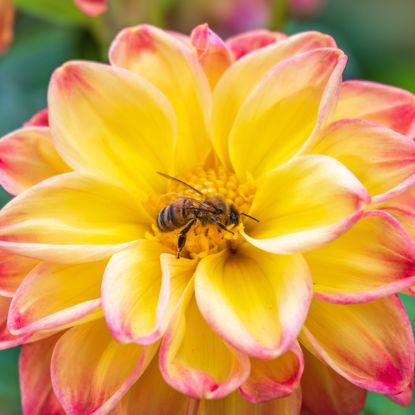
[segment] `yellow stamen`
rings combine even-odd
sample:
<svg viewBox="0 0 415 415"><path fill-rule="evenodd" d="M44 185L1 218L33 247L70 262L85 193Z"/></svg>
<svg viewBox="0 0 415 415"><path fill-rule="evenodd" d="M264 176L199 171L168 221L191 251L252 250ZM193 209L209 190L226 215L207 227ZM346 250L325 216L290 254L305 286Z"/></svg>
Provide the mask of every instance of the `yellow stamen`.
<svg viewBox="0 0 415 415"><path fill-rule="evenodd" d="M229 205L233 205L239 212L249 212L256 189L255 183L241 183L233 173L227 173L223 167L205 169L200 167L189 174L178 178L201 192L203 196L186 186L177 182L169 180L167 193L162 195L150 195L147 204L156 217L164 207L181 198L191 198L200 202L209 197L216 196L222 196ZM231 225L227 228L229 232L222 229L216 224L212 223L203 224L198 220L187 233L185 246L180 256L191 258L202 258L210 254L219 252L231 246L235 248L241 241L240 233L244 227L243 222L246 218L241 217L241 222L236 226ZM173 252L177 252L179 234L185 225L169 232L161 232L155 223L147 235L148 239L157 240Z"/></svg>

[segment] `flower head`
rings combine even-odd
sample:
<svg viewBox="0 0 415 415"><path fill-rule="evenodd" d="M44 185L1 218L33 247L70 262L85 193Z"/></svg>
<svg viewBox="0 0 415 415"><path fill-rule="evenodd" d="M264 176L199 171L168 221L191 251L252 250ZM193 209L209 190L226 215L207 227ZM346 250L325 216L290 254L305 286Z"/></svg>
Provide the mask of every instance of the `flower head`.
<svg viewBox="0 0 415 415"><path fill-rule="evenodd" d="M311 413L359 414L367 389L385 394L403 405L410 400L414 362L414 343L408 317L396 293L415 285L415 252L413 212L415 98L412 94L382 85L341 79L347 58L330 37L314 31L290 36L258 30L224 41L205 25L195 28L190 37L168 33L146 24L120 32L110 50L111 65L75 61L67 63L53 73L49 88L48 110L0 141L0 181L10 193L17 195L0 213L0 287L3 324L2 348L24 343L20 366L24 413L108 414L185 413L200 414L299 413L301 405Z"/></svg>

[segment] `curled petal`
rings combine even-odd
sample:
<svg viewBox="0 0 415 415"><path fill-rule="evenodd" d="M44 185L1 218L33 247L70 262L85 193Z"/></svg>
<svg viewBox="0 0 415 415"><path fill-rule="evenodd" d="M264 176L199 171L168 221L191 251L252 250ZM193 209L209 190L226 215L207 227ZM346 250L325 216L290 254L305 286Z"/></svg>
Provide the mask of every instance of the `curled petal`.
<svg viewBox="0 0 415 415"><path fill-rule="evenodd" d="M364 407L367 393L368 392L354 385L338 374L328 366L322 363L309 352L304 349L304 361L305 363L304 372L301 379L301 384L303 401L303 405L307 410L309 415L321 415L325 414L336 415L359 415Z"/></svg>
<svg viewBox="0 0 415 415"><path fill-rule="evenodd" d="M50 366L52 354L57 341L61 335L55 335L31 344L25 344L22 348L19 359L19 375L23 414L26 415L66 415L59 402L56 398L52 389L50 374Z"/></svg>
<svg viewBox="0 0 415 415"><path fill-rule="evenodd" d="M285 60L295 55L315 49L335 46L333 39L318 32L305 32L288 38L257 51L234 63L226 72L217 84L213 96L212 123L212 142L216 152L223 164L230 167L228 144L229 135L237 115L249 94L268 71Z"/></svg>
<svg viewBox="0 0 415 415"><path fill-rule="evenodd" d="M15 195L49 177L70 171L70 169L57 153L53 143L52 137L49 129L44 127L29 127L18 130L7 135L0 140L0 184L10 193Z"/></svg>
<svg viewBox="0 0 415 415"><path fill-rule="evenodd" d="M337 90L341 80L341 75L347 59L341 50L333 48L324 48L297 55L283 62L268 72L251 93L239 110L230 133L229 142L229 149L232 166L239 177L246 180L246 173L251 174L256 177L260 177L272 169L290 159L304 147L309 145L334 103ZM301 108L301 122L297 121L299 108ZM253 139L256 135L262 138L253 144Z"/></svg>
<svg viewBox="0 0 415 415"><path fill-rule="evenodd" d="M234 59L237 60L252 52L278 42L287 38L286 34L279 32L273 32L266 30L258 29L260 30L255 30L246 32L229 38L226 41L227 46L231 51Z"/></svg>
<svg viewBox="0 0 415 415"><path fill-rule="evenodd" d="M281 398L289 395L297 389L302 375L304 362L303 355L298 343L294 343L290 350L273 360L267 360L251 359L251 370L250 375L246 382L240 388L240 393L245 399L253 403L258 403Z"/></svg>
<svg viewBox="0 0 415 415"><path fill-rule="evenodd" d="M258 218L260 222L249 226L244 234L245 239L256 247L272 253L285 254L315 249L338 237L347 230L361 217L363 208L370 200L368 193L357 179L339 162L327 156L318 155L298 157L274 170L268 174L256 193L250 212L254 217ZM280 193L274 189L283 189Z"/></svg>
<svg viewBox="0 0 415 415"><path fill-rule="evenodd" d="M317 296L327 301L343 303L366 302L395 293L415 283L415 244L412 239L396 219L388 213L380 211L370 211L365 213L364 217L349 230L337 239L319 249L310 252L305 255L313 278L313 288Z"/></svg>
<svg viewBox="0 0 415 415"><path fill-rule="evenodd" d="M147 81L126 70L92 62L70 62L55 70L50 83L48 96L50 124L56 146L63 159L75 170L87 171L127 187L140 195L142 191L161 190L165 189L165 183L155 171L170 172L173 165L176 136L176 120L171 106L163 94Z"/></svg>
<svg viewBox="0 0 415 415"><path fill-rule="evenodd" d="M105 12L107 8L107 0L75 0L76 5L86 14L89 16L94 17L99 15Z"/></svg>
<svg viewBox="0 0 415 415"><path fill-rule="evenodd" d="M38 263L38 261L33 259L17 255L4 251L0 251L0 296L9 297L13 297L17 289L27 275Z"/></svg>
<svg viewBox="0 0 415 415"><path fill-rule="evenodd" d="M196 51L174 36L164 31L149 25L139 25L139 26L121 31L113 42L110 51L110 60L112 64L132 71L149 81L165 95L173 108L177 118L178 126L178 144L176 149L175 168L177 172L187 171L203 161L209 152L210 146L208 135L208 118L210 114L211 93L208 81L198 60ZM160 152L162 144L157 140L152 140Z"/></svg>
<svg viewBox="0 0 415 415"><path fill-rule="evenodd" d="M301 388L297 388L292 394L286 397L273 400L267 402L254 404L247 401L235 392L223 399L201 401L197 415L220 415L224 414L229 415L268 415L272 414L279 415L299 415L301 408Z"/></svg>
<svg viewBox="0 0 415 415"><path fill-rule="evenodd" d="M24 343L29 339L30 335L15 336L11 334L7 327L7 319L8 311L10 306L11 300L10 298L0 297L0 350L2 350L18 346Z"/></svg>
<svg viewBox="0 0 415 415"><path fill-rule="evenodd" d="M399 405L407 407L411 404L413 395L413 389L414 383L413 378L412 380L404 391L398 394L392 395L387 395L388 398Z"/></svg>
<svg viewBox="0 0 415 415"><path fill-rule="evenodd" d="M96 312L100 305L100 287L106 261L101 262L71 265L40 264L26 277L14 296L9 310L8 325L10 331L16 335L31 333L41 330L54 330L80 320L84 322L87 315L89 320L98 317Z"/></svg>
<svg viewBox="0 0 415 415"><path fill-rule="evenodd" d="M123 248L125 244L144 236L149 218L140 205L134 201L130 194L122 189L91 176L75 173L68 173L48 179L26 191L7 204L0 212L0 248L15 253L56 263L75 263L91 261L104 258Z"/></svg>
<svg viewBox="0 0 415 415"><path fill-rule="evenodd" d="M236 252L226 251L204 258L197 267L195 279L195 289L197 301L201 312L211 327L225 340L243 352L261 359L272 359L287 351L297 336L304 322L312 295L311 280L307 266L301 255L285 256L272 255L245 244L236 248Z"/></svg>
<svg viewBox="0 0 415 415"><path fill-rule="evenodd" d="M390 191L392 195L395 187L401 187L405 181L410 181L415 172L415 143L410 139L391 130L374 123L363 120L351 119L344 119L332 124L320 134L315 146L309 152L323 154L336 158L340 161L356 175L372 196L378 195ZM383 194L383 198L388 197Z"/></svg>
<svg viewBox="0 0 415 415"><path fill-rule="evenodd" d="M143 240L116 254L111 258L106 269L102 287L102 298L104 314L113 336L118 342L135 342L141 344L150 344L159 339L163 334L178 305L179 300L187 284L191 278L196 265L195 261L182 258L178 260L174 255L162 253L167 249L156 242Z"/></svg>
<svg viewBox="0 0 415 415"><path fill-rule="evenodd" d="M415 96L407 91L393 87L366 81L347 81L342 84L338 105L332 120L347 118L360 118L375 122L403 134L413 138L415 135Z"/></svg>
<svg viewBox="0 0 415 415"><path fill-rule="evenodd" d="M197 26L192 32L190 39L197 52L199 60L209 81L211 88L213 89L219 79L225 71L232 63L233 59L229 48L217 34L210 30L207 24Z"/></svg>
<svg viewBox="0 0 415 415"><path fill-rule="evenodd" d="M313 300L300 340L312 353L342 376L357 386L380 393L396 395L406 390L413 377L415 352L413 335L408 317L403 305L396 295L376 301L362 304L339 305L327 303L317 299Z"/></svg>
<svg viewBox="0 0 415 415"><path fill-rule="evenodd" d="M193 282L188 285L181 303L180 312L176 314L162 341L160 352L160 368L163 376L167 383L180 392L197 399L212 399L222 398L238 388L248 377L250 367L248 357L230 347L209 328L199 311L193 295Z"/></svg>
<svg viewBox="0 0 415 415"><path fill-rule="evenodd" d="M71 329L62 336L57 343L52 356L51 369L52 384L55 393L67 415L80 415L96 413L108 413L128 391L134 382L138 379L150 362L156 351L155 346L143 347L136 345L122 345L115 342L107 328L103 319L79 326Z"/></svg>
<svg viewBox="0 0 415 415"><path fill-rule="evenodd" d="M41 110L32 116L28 121L24 123L23 127L48 127L49 125L48 109L46 108L42 110Z"/></svg>

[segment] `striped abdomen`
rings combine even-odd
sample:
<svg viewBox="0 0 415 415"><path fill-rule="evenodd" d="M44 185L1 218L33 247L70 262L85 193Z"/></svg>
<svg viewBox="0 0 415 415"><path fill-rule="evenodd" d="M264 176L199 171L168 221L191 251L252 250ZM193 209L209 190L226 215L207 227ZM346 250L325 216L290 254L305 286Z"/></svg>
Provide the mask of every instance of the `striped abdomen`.
<svg viewBox="0 0 415 415"><path fill-rule="evenodd" d="M192 199L188 198L184 198L175 201L164 207L160 212L157 217L157 226L161 232L169 232L177 229L183 227L187 222L194 217L194 204Z"/></svg>

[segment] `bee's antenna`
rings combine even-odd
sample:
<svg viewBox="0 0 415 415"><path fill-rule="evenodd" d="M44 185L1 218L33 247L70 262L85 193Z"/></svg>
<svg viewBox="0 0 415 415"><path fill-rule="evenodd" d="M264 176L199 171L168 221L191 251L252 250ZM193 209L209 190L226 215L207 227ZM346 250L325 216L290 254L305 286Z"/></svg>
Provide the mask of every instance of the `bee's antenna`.
<svg viewBox="0 0 415 415"><path fill-rule="evenodd" d="M175 181L184 185L191 189L197 193L203 196L205 195L200 191L187 183L177 178L166 174L161 172L155 172L158 174L168 179Z"/></svg>
<svg viewBox="0 0 415 415"><path fill-rule="evenodd" d="M260 222L259 219L256 218L245 213L241 212L240 215L242 215L251 219L257 222Z"/></svg>

